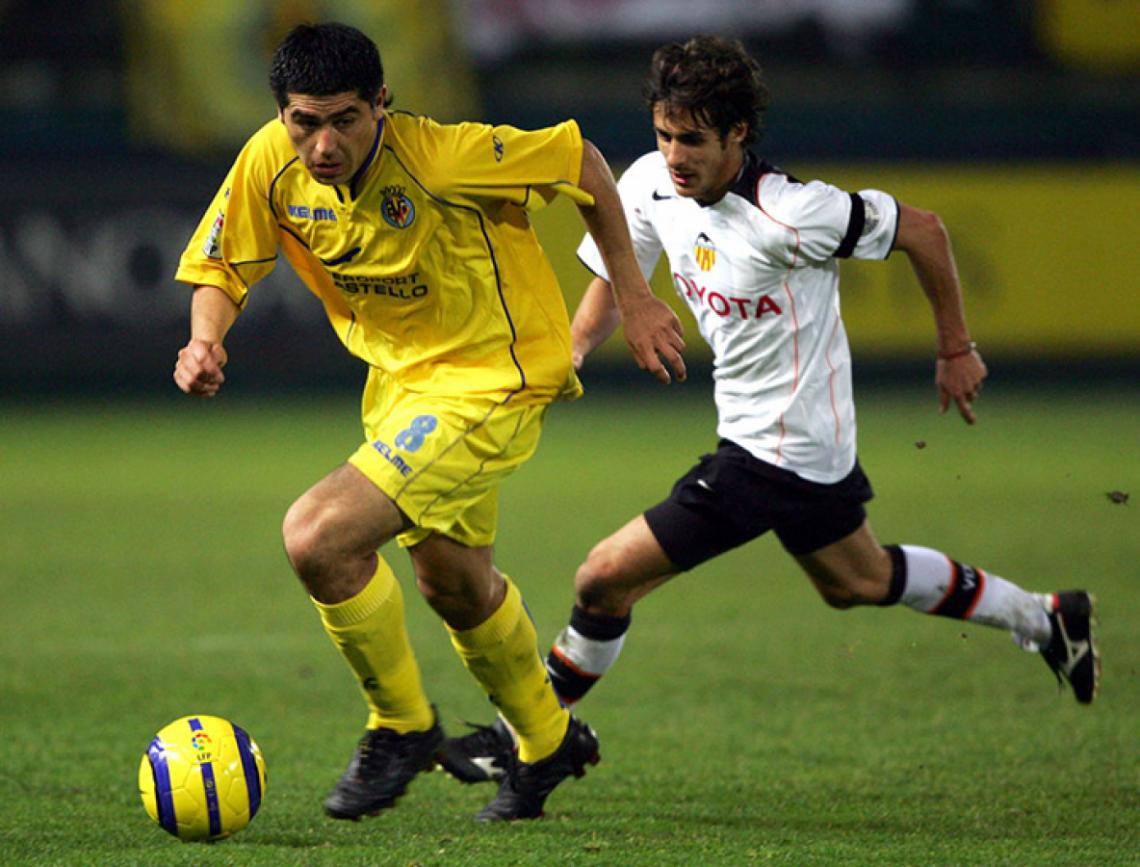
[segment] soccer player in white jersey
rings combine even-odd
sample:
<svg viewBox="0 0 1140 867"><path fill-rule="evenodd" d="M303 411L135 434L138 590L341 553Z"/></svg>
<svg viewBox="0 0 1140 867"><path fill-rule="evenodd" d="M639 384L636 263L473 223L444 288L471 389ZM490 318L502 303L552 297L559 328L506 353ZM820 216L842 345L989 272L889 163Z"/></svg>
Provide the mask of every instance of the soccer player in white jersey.
<svg viewBox="0 0 1140 867"><path fill-rule="evenodd" d="M842 258L885 259L894 249L906 254L932 307L937 341L936 382L943 412L953 403L967 424L975 421L973 405L987 372L967 329L956 268L947 233L937 215L909 206L876 189L849 193L820 181L803 183L759 158L749 148L759 135L769 96L756 61L737 42L702 36L657 50L644 91L659 148L635 161L618 183L641 269L648 276L664 252L676 290L687 303L713 352L719 446L677 481L668 497L596 545L575 574L576 605L547 657L547 668L563 703L573 706L617 659L635 602L676 575L773 530L829 606L844 609L859 605L895 606L1006 629L1026 649L1039 650L1053 672L1070 683L1079 702L1090 703L1097 694L1099 663L1093 632L1093 598L1085 591L1032 594L1006 579L917 544L880 545L863 510L873 491L857 459L850 351L840 315L838 260ZM578 255L595 275L571 323L576 366L620 324L607 273L596 245L587 236ZM508 728L499 721L446 743L445 768L470 783L495 777L511 744Z"/></svg>

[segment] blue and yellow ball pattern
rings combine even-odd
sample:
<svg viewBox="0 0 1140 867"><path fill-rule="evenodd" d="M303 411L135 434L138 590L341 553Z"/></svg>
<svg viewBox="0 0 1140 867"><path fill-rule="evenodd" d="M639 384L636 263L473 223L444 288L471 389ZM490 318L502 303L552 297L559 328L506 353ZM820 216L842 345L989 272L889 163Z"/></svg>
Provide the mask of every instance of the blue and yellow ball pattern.
<svg viewBox="0 0 1140 867"><path fill-rule="evenodd" d="M187 841L205 841L222 839L246 827L258 811L266 791L266 766L259 747L244 730L226 719L207 715L193 715L178 719L160 730L143 755L139 769L139 788L144 807L152 819L171 834Z"/></svg>

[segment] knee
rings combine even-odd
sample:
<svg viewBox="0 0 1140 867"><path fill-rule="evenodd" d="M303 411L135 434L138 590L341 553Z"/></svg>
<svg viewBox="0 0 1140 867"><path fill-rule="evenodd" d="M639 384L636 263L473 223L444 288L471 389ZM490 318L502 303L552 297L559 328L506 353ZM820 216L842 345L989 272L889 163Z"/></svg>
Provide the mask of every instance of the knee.
<svg viewBox="0 0 1140 867"><path fill-rule="evenodd" d="M850 586L838 584L817 584L816 589L825 603L830 607L837 610L847 610L862 604L866 604L865 600L861 599Z"/></svg>
<svg viewBox="0 0 1140 867"><path fill-rule="evenodd" d="M628 612L629 603L627 590L623 578L622 562L618 551L604 542L593 548L587 558L578 568L575 578L575 587L578 605L584 609L600 613L622 615Z"/></svg>
<svg viewBox="0 0 1140 867"><path fill-rule="evenodd" d="M312 503L303 496L291 505L283 520L282 533L286 553L295 571L303 578L321 573L333 557L330 545L332 518L328 510Z"/></svg>

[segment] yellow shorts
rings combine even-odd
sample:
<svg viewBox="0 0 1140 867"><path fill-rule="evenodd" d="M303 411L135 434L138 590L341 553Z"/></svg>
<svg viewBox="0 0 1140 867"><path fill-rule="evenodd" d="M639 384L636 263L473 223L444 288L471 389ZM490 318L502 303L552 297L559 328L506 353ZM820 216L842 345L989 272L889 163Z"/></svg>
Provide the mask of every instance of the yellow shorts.
<svg viewBox="0 0 1140 867"><path fill-rule="evenodd" d="M364 392L362 412L366 440L348 460L378 486L415 525L396 538L402 548L418 544L434 531L473 548L490 545L495 539L497 520L497 494L500 483L535 453L547 404L531 405L477 398L430 395L407 392L371 372Z"/></svg>

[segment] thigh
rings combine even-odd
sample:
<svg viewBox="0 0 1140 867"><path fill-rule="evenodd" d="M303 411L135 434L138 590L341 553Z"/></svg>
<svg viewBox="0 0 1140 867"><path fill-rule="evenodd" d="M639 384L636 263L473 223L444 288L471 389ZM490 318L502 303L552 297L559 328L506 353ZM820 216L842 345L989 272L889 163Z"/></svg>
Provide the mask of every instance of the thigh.
<svg viewBox="0 0 1140 867"><path fill-rule="evenodd" d="M393 501L368 478L350 464L343 464L308 489L292 506L286 520L293 525L294 531L303 535L320 534L322 545L342 552L373 551L405 528L408 522Z"/></svg>
<svg viewBox="0 0 1140 867"><path fill-rule="evenodd" d="M433 533L447 536L470 548L488 546L494 542L497 524L497 496L499 485L534 453L540 437L545 407L476 399L392 392L382 398L379 410L366 414L366 440L348 460L406 513L413 526L398 537L401 545L414 547Z"/></svg>

